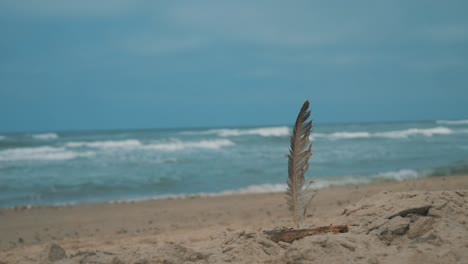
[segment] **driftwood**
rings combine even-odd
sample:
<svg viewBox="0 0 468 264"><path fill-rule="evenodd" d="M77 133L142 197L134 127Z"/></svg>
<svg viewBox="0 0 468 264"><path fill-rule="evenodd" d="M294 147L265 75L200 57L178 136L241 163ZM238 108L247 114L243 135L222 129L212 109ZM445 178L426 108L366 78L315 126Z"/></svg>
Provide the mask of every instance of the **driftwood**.
<svg viewBox="0 0 468 264"><path fill-rule="evenodd" d="M307 236L322 234L327 233L344 233L348 232L348 225L332 225L328 226L304 229L282 229L268 230L263 232L269 239L275 242L280 242L280 241L284 242L291 243L296 240L301 239Z"/></svg>

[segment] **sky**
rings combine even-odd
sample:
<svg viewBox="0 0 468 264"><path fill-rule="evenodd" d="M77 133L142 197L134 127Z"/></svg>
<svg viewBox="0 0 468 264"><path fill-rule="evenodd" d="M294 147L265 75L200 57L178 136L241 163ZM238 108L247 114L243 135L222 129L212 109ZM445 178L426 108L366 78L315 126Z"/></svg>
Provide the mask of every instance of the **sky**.
<svg viewBox="0 0 468 264"><path fill-rule="evenodd" d="M213 1L46 0L1 0L0 5L0 132L189 127L222 127L291 124L304 101L310 99L313 119L319 123L459 119L468 119L468 1L396 0L392 1Z"/></svg>

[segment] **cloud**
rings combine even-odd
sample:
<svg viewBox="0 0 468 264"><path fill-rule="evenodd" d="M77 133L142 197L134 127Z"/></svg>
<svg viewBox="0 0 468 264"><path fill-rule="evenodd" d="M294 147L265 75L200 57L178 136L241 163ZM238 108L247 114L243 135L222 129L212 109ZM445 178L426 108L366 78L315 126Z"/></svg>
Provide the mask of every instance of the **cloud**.
<svg viewBox="0 0 468 264"><path fill-rule="evenodd" d="M468 32L467 19L462 18L459 24L445 25L442 22L448 19L436 19L427 22L425 17L437 17L440 5L433 3L435 7L428 8L423 15L411 13L410 7L385 2L365 1L348 3L300 1L286 4L282 1L191 1L162 3L154 1L108 0L95 1L91 0L74 1L68 0L56 0L28 1L4 0L0 4L3 13L11 12L22 15L59 17L65 21L69 17L94 17L127 16L123 19L97 25L107 33L96 36L83 36L84 40L76 45L72 44L70 49L79 49L82 53L85 43L100 40L103 44L83 50L94 55L101 49L112 50L112 46L120 52L129 52L131 56L174 56L190 52L198 52L208 60L214 57L216 52L227 51L242 56L251 61L272 62L277 65L322 65L326 67L341 67L357 65L384 64L407 64L429 55L427 50L454 43L463 43L468 41ZM410 58L413 47L426 46L425 50L416 49L421 55ZM259 70L259 75L268 75L270 71ZM112 35L112 41L105 40ZM452 66L452 62L443 64ZM77 54L74 50L69 54ZM421 64L427 63L421 59ZM116 25L120 26L116 32ZM226 53L226 57L232 56Z"/></svg>
<svg viewBox="0 0 468 264"><path fill-rule="evenodd" d="M172 26L191 32L195 32L203 36L208 36L215 41L223 41L240 44L244 43L258 45L269 45L288 47L306 47L334 43L342 37L345 32L336 32L336 30L322 30L319 25L312 23L314 18L305 13L308 11L303 10L300 5L279 5L268 2L264 4L256 2L200 2L187 2L182 5L174 5L168 8L166 19ZM350 32L351 28L346 31Z"/></svg>
<svg viewBox="0 0 468 264"><path fill-rule="evenodd" d="M455 72L459 71L464 68L466 73L467 65L465 58L451 57L444 57L442 58L422 58L418 60L410 61L409 63L403 64L406 68L412 71L420 72L425 73L434 73L438 72L447 71Z"/></svg>
<svg viewBox="0 0 468 264"><path fill-rule="evenodd" d="M468 42L468 24L453 24L449 25L436 25L427 28L422 31L422 35L428 39L440 43L444 43L449 44L453 43Z"/></svg>
<svg viewBox="0 0 468 264"><path fill-rule="evenodd" d="M148 33L148 34L140 36L127 38L124 42L124 47L134 54L142 55L146 55L157 56L178 54L196 50L205 46L206 42L202 39L197 37L183 36L168 37L160 36Z"/></svg>
<svg viewBox="0 0 468 264"><path fill-rule="evenodd" d="M106 16L112 16L124 14L135 10L142 1L118 0L81 0L77 1L71 0L42 0L38 1L30 0L19 1L15 0L2 0L0 6L3 10L3 12L13 13L18 15L44 17L72 17L83 16L87 17Z"/></svg>

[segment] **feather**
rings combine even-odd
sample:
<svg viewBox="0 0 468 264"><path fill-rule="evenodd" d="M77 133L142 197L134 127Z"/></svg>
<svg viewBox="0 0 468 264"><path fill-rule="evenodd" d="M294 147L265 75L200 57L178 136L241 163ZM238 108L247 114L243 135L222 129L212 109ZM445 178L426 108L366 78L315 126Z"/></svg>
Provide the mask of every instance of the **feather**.
<svg viewBox="0 0 468 264"><path fill-rule="evenodd" d="M308 160L312 154L312 147L309 142L309 138L312 126L312 121L307 121L310 116L309 105L309 101L306 101L303 105L297 117L290 140L290 144L291 144L288 157L288 176L287 203L292 214L294 222L297 227L301 229L307 206L315 195L315 190L309 189L311 183L309 183L307 187L304 187L305 179L305 175L309 168Z"/></svg>

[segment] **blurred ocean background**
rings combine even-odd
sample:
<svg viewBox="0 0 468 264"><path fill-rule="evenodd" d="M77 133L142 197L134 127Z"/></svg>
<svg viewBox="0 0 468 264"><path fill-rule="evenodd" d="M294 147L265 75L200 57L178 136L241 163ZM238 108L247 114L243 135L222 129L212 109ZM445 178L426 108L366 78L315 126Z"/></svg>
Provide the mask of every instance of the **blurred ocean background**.
<svg viewBox="0 0 468 264"><path fill-rule="evenodd" d="M0 207L73 204L183 197L189 195L220 195L236 193L283 191L286 186L290 126L273 126L269 127L256 127L184 129L63 132L4 134L0 135ZM313 149L314 153L310 161L311 166L307 176L314 181L315 187L320 188L333 184L340 185L387 181L396 181L424 177L468 174L468 120L441 120L420 122L382 123L319 124L314 126L312 134Z"/></svg>

